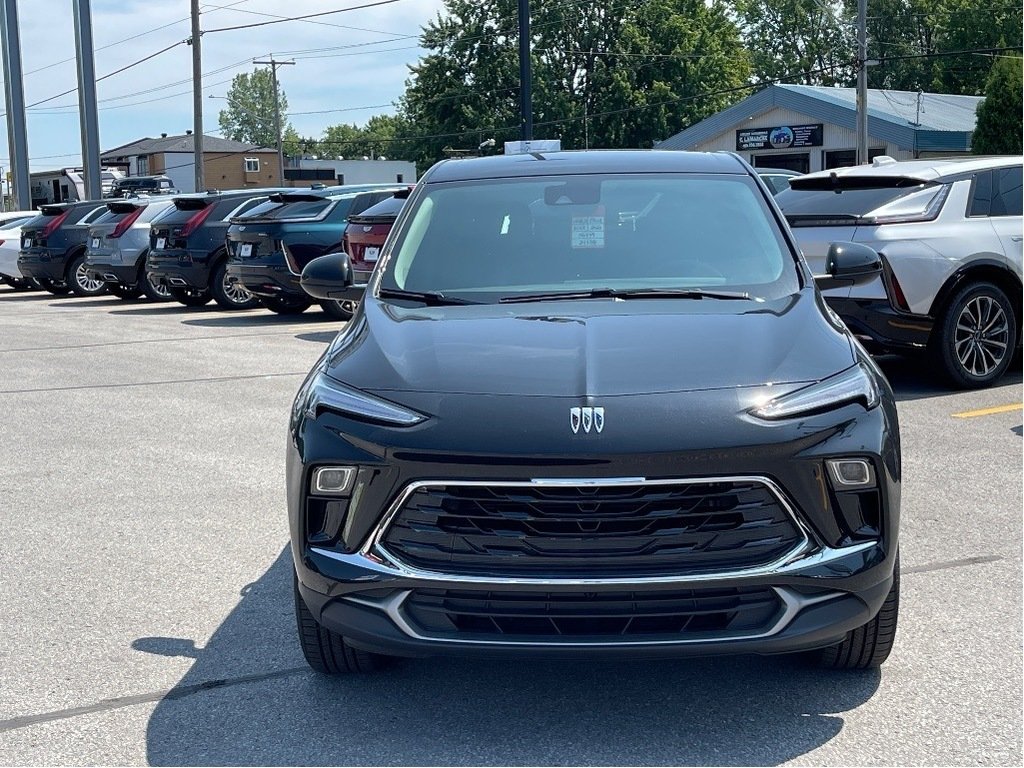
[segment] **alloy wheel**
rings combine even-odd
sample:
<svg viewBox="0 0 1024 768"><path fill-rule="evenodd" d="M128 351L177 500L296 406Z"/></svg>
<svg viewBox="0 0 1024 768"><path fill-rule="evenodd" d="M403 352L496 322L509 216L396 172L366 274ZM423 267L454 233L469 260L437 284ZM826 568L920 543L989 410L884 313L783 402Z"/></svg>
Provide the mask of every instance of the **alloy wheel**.
<svg viewBox="0 0 1024 768"><path fill-rule="evenodd" d="M986 377L1001 364L1007 352L1009 341L1009 322L1003 309L997 301L990 296L980 295L974 297L964 305L956 322L954 337L954 350L961 367L973 376Z"/></svg>
<svg viewBox="0 0 1024 768"><path fill-rule="evenodd" d="M162 298L170 299L171 297L170 291L167 285L160 281L152 279L148 273L145 278L152 290L154 292Z"/></svg>
<svg viewBox="0 0 1024 768"><path fill-rule="evenodd" d="M105 286L103 281L90 278L83 262L76 268L74 276L76 283L83 292L90 293L95 293Z"/></svg>
<svg viewBox="0 0 1024 768"><path fill-rule="evenodd" d="M222 286L223 292L228 299L234 303L241 305L249 303L254 299L254 295L250 292L238 281L233 279L229 280L226 274L222 279Z"/></svg>

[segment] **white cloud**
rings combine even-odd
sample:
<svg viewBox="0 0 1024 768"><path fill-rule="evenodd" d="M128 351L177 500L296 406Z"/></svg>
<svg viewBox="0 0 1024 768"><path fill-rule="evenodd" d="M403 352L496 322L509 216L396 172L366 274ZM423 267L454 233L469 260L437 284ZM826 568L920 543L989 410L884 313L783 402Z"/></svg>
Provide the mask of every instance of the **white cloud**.
<svg viewBox="0 0 1024 768"><path fill-rule="evenodd" d="M442 0L399 0L390 4L320 17L240 30L203 34L204 94L225 95L232 75L252 69L251 59L271 54L296 60L296 65L278 69L291 113L333 109L352 110L330 114L292 116L291 121L302 134L318 135L325 126L339 122L362 123L374 114L393 111L390 107L355 111L350 108L391 103L402 94L408 66L420 56L415 36L443 5ZM99 83L101 150L145 136L181 133L192 127L191 48L181 45L155 58ZM187 1L157 2L150 0L93 0L96 75L102 76L190 35ZM75 51L71 3L66 0L19 0L26 103L30 104L76 87ZM79 164L80 148L77 95L73 92L28 111L29 148L32 170ZM290 17L364 4L365 0L204 0L201 21L204 30L275 20L260 13ZM217 114L223 103L205 98L204 123L208 134L217 128Z"/></svg>

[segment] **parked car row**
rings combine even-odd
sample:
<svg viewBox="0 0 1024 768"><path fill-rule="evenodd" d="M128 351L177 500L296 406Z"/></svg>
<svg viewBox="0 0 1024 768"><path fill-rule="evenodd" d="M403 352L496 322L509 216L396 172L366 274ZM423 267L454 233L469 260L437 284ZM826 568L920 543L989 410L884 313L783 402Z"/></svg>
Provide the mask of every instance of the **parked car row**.
<svg viewBox="0 0 1024 768"><path fill-rule="evenodd" d="M173 300L195 308L214 301L224 309L250 309L261 305L284 315L303 312L315 303L299 286L300 271L311 259L341 248L351 218L385 202L395 211L394 195L399 194L398 210L409 187L377 184L299 189L292 188L213 191L200 194L145 196L42 206L39 211L12 213L0 220L0 279L19 289L41 288L57 295L93 296L108 292L123 299ZM352 317L353 302L320 301L324 310L340 320ZM386 234L377 216L369 228L381 242Z"/></svg>
<svg viewBox="0 0 1024 768"><path fill-rule="evenodd" d="M756 171L786 218L832 310L843 319L866 348L875 353L927 353L953 385L964 388L989 386L1003 376L1020 344L1022 321L1022 157L900 161L877 157L873 164L802 175L771 168ZM0 218L0 278L18 289L41 287L55 294L95 295L106 291L123 298L173 299L189 307L215 302L224 309L247 309L262 305L279 314L299 314L315 304L336 319L349 319L411 189L403 185L363 185L302 189L244 190L45 205L37 212L15 212ZM864 243L877 252L882 266L876 277L862 283L828 278L826 259L831 242ZM345 252L353 287L342 296L318 299L305 291L299 279L305 266L320 255ZM643 226L644 210L628 212L628 227ZM682 214L677 224L681 231L693 226Z"/></svg>

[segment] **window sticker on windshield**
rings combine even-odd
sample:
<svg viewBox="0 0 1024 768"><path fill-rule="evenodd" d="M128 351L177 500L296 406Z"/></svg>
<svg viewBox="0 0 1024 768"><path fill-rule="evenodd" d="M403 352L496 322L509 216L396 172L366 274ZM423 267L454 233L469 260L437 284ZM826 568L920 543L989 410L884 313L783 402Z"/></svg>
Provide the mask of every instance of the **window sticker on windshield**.
<svg viewBox="0 0 1024 768"><path fill-rule="evenodd" d="M571 245L573 249L598 248L604 248L605 243L604 216L573 216L572 220Z"/></svg>

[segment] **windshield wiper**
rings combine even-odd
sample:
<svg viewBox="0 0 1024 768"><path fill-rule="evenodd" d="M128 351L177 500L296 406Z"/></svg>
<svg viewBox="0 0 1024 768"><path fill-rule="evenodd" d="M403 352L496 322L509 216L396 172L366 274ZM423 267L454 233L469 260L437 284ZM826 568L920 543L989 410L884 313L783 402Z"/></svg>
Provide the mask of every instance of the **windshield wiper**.
<svg viewBox="0 0 1024 768"><path fill-rule="evenodd" d="M634 299L655 298L738 300L752 300L748 292L722 291L695 289L649 288L627 289L617 289L599 288L586 291L574 291L528 294L508 296L499 299L499 303L517 303L598 298Z"/></svg>
<svg viewBox="0 0 1024 768"><path fill-rule="evenodd" d="M464 305L474 305L482 303L476 301L455 297L447 296L438 292L423 292L389 288L380 288L377 295L382 298L390 298L417 301L429 306Z"/></svg>

